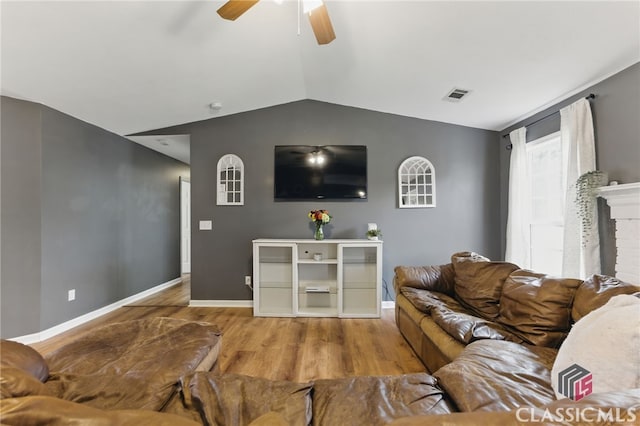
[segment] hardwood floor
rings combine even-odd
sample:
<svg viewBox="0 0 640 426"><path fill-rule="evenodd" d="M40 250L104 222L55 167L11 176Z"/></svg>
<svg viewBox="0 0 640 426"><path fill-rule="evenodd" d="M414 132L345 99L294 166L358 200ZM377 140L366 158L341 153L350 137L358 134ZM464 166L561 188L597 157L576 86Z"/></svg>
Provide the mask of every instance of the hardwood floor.
<svg viewBox="0 0 640 426"><path fill-rule="evenodd" d="M182 276L182 282L156 294L127 305L128 307L135 306L189 306L190 295L191 277L189 273Z"/></svg>
<svg viewBox="0 0 640 426"><path fill-rule="evenodd" d="M44 354L50 352L76 338L93 331L101 325L134 319L161 316L209 322L217 325L223 333L222 349L219 358L221 372L231 372L277 380L288 380L302 382L316 379L344 377L358 375L391 375L426 371L424 367L400 334L395 324L394 311L390 309L383 310L382 319L292 318L261 318L253 317L251 308L214 308L174 306L136 306L124 307L74 329L32 346ZM157 296L171 299L168 295Z"/></svg>

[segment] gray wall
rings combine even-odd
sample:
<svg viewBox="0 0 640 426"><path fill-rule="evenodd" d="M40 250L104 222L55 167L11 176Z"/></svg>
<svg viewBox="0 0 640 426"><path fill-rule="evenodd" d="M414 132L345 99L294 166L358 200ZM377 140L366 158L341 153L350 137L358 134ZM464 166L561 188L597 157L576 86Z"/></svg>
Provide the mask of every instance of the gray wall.
<svg viewBox="0 0 640 426"><path fill-rule="evenodd" d="M1 294L0 319L1 337L11 336L11 330L23 330L27 333L39 330L41 316L40 311L41 276L41 221L40 223L42 174L41 167L41 111L38 105L2 97L0 107L2 123L0 137L1 160L0 165L1 222L1 255L0 290Z"/></svg>
<svg viewBox="0 0 640 426"><path fill-rule="evenodd" d="M189 166L102 129L46 107L2 97L2 200L3 210L2 233L2 337L11 337L38 332L180 276L179 176L189 176ZM13 219L5 222L5 207L24 191L30 196L30 202L12 205ZM13 249L15 245L25 245L23 232L34 240L29 252L19 253ZM25 153L5 150L25 142L34 149ZM31 171L35 174L30 181L10 184ZM67 302L67 290L76 288L76 301ZM29 268L20 267L12 258L19 257ZM37 120L27 113L36 110ZM23 297L25 285L30 291Z"/></svg>
<svg viewBox="0 0 640 426"><path fill-rule="evenodd" d="M591 93L595 94L596 98L590 101L593 117L596 143L597 169L607 172L610 180L616 180L622 183L640 182L640 62L571 97L500 132L502 136L517 128L527 125L548 114L556 111ZM614 225L610 219L609 208L601 199L599 203L602 267L603 274L614 275L615 253ZM509 152L503 148L509 143L508 138L500 138L500 184L501 204L500 208L502 244L501 253L504 254L508 195ZM559 113L527 128L527 140L532 140L560 130Z"/></svg>
<svg viewBox="0 0 640 426"><path fill-rule="evenodd" d="M395 265L424 265L446 263L454 251L473 250L491 257L499 256L499 193L493 189L499 186L499 155L494 132L364 110L307 100L146 133L191 133L192 208L192 300L245 300L253 298L250 290L244 286L244 275L251 274L251 240L258 238L311 238L313 232L306 214L310 209L327 208L334 218L325 231L327 238L364 238L368 222L377 222L384 235L384 278L392 295L391 281ZM368 149L368 201L274 202L273 197L273 179L274 145L319 145L338 144L366 145ZM432 209L398 209L397 204L397 168L402 161L412 155L423 155L435 165L437 186L437 207ZM245 206L217 206L215 198L216 166L218 159L227 152L237 154L243 159L246 169ZM195 226L199 220L213 219L213 231L198 231Z"/></svg>

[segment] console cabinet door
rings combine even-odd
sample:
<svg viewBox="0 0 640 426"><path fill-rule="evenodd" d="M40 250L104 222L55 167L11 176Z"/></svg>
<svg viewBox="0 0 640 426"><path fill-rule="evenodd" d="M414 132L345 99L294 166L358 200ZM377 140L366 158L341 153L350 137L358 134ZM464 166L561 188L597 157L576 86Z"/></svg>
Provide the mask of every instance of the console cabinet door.
<svg viewBox="0 0 640 426"><path fill-rule="evenodd" d="M381 301L382 261L382 244L339 244L338 261L339 305L341 317L380 317Z"/></svg>
<svg viewBox="0 0 640 426"><path fill-rule="evenodd" d="M294 316L297 310L296 287L297 278L295 265L297 260L295 244L273 243L265 244L255 243L253 249L254 316L275 316L279 317Z"/></svg>

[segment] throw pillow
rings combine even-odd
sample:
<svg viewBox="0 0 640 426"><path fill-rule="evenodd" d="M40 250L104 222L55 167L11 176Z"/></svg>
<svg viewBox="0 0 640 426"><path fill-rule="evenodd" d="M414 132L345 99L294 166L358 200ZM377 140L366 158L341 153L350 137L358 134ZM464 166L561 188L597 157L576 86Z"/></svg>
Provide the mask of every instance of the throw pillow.
<svg viewBox="0 0 640 426"><path fill-rule="evenodd" d="M505 282L500 300L500 315L497 321L512 328L515 333L530 343L538 346L559 347L569 331L571 323L570 310L576 290L582 281L577 279L557 278L525 270L519 270L512 273Z"/></svg>
<svg viewBox="0 0 640 426"><path fill-rule="evenodd" d="M632 295L619 295L613 297L602 307L588 314L575 324L559 350L551 372L552 386L558 398L570 397L576 401L589 394L589 389L594 393L640 388L640 298ZM559 374L568 379L560 380Z"/></svg>
<svg viewBox="0 0 640 426"><path fill-rule="evenodd" d="M506 262L494 262L473 252L462 252L453 254L451 259L455 273L455 288L456 298L467 308L480 317L494 321L499 315L499 303L503 285L510 273L518 269L516 265Z"/></svg>
<svg viewBox="0 0 640 426"><path fill-rule="evenodd" d="M0 367L15 367L29 373L40 381L45 382L49 375L48 365L40 354L34 349L26 345L16 342L8 340L0 340Z"/></svg>

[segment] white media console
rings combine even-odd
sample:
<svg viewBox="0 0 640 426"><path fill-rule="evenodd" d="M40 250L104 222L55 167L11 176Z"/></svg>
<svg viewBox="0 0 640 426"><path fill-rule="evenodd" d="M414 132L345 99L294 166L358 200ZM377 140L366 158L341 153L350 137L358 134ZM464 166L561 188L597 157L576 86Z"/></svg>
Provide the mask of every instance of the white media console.
<svg viewBox="0 0 640 426"><path fill-rule="evenodd" d="M254 316L292 317L301 316L356 318L379 318L381 311L382 265L382 241L347 239L312 240L256 239L253 245Z"/></svg>

